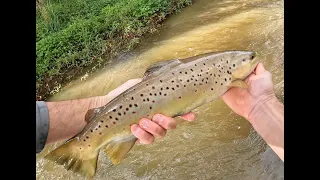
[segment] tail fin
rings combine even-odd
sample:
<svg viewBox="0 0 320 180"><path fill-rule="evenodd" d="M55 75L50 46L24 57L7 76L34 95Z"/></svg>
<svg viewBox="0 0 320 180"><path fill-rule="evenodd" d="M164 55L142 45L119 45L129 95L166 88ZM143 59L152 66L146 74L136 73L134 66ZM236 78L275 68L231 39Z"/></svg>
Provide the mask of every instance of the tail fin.
<svg viewBox="0 0 320 180"><path fill-rule="evenodd" d="M52 161L58 163L56 164L63 165L67 170L71 170L72 172L81 174L85 176L92 177L95 175L97 165L98 153L100 151L95 151L79 150L79 146L75 145L78 143L77 139L71 139L64 144L62 145L58 148L46 155L44 158Z"/></svg>

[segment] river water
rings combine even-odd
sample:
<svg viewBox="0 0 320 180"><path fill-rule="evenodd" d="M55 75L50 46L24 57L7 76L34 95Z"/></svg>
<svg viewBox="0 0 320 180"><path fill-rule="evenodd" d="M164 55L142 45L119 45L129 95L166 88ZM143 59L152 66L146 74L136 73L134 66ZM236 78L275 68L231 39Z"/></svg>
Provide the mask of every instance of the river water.
<svg viewBox="0 0 320 180"><path fill-rule="evenodd" d="M266 0L197 0L194 4L186 8L181 12L168 18L160 30L144 38L137 49L118 58L113 60L103 68L92 74L79 78L63 88L62 92L52 97L50 101L63 100L101 95L105 95L113 89L130 79L139 78L143 75L145 70L150 64L160 61L177 58L183 58L214 51L233 50L249 50L257 52L266 68L272 73L276 94L280 101L284 102L284 9L284 1ZM186 122L179 125L176 130L169 131L164 139L158 140L151 145L135 145L121 164L114 167L102 152L99 157L97 172L94 179L125 179L129 180L142 179L231 179L243 180L268 179L284 179L284 164L266 144L247 121L231 111L221 100L217 100L194 110L197 119L193 122ZM43 159L43 156L61 144L61 142L47 147L37 156L36 171L36 176L38 180L51 179L83 179L82 177L66 170L61 166L56 165Z"/></svg>

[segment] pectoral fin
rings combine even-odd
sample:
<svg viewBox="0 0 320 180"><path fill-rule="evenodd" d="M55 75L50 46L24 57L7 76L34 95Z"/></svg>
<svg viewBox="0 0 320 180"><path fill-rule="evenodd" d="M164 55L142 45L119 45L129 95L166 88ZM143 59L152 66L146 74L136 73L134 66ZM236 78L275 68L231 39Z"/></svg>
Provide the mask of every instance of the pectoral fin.
<svg viewBox="0 0 320 180"><path fill-rule="evenodd" d="M244 88L248 88L248 87L247 83L242 80L237 80L233 81L227 86L232 87L237 87Z"/></svg>

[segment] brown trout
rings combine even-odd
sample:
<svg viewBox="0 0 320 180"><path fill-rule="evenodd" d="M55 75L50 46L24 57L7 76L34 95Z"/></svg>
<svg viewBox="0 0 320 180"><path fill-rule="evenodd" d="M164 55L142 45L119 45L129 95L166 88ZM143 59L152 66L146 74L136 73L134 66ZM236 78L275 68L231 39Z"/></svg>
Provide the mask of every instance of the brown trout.
<svg viewBox="0 0 320 180"><path fill-rule="evenodd" d="M222 52L208 53L189 58L183 59L170 60L153 64L146 70L142 81L122 93L105 105L99 108L89 110L87 114L89 122L85 128L77 135L66 142L58 148L46 155L45 158L64 166L68 170L90 177L95 176L99 151L103 148L105 153L110 159L113 164L117 164L124 159L126 155L134 145L137 139L131 132L130 125L134 123L138 123L141 118L151 118L154 114L159 113L172 117L175 117L187 113L204 104L212 101L222 95L231 87L238 87L247 88L247 84L243 81L254 69L258 63L255 52L245 51L226 51Z"/></svg>

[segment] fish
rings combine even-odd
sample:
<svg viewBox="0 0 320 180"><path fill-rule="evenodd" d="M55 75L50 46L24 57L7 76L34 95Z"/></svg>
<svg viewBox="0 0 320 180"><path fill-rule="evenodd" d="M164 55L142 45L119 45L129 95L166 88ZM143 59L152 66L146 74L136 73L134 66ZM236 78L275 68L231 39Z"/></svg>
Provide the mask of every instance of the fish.
<svg viewBox="0 0 320 180"><path fill-rule="evenodd" d="M133 123L138 123L140 119L145 118L151 119L153 115L159 113L171 117L176 117L187 113L202 105L210 102L216 99L222 95L229 89L233 87L249 88L244 79L251 74L259 62L256 57L256 52L244 50L230 50L224 51L207 53L183 59L172 59L151 64L146 70L140 82L120 94L106 104L101 107L88 110L86 117L88 123L81 132L45 156L45 159L52 161L75 173L81 174L87 177L93 177L96 172L99 151L103 149L105 153L109 158L113 165L117 165L124 160L127 154L133 147L137 139L132 133L130 127Z"/></svg>

